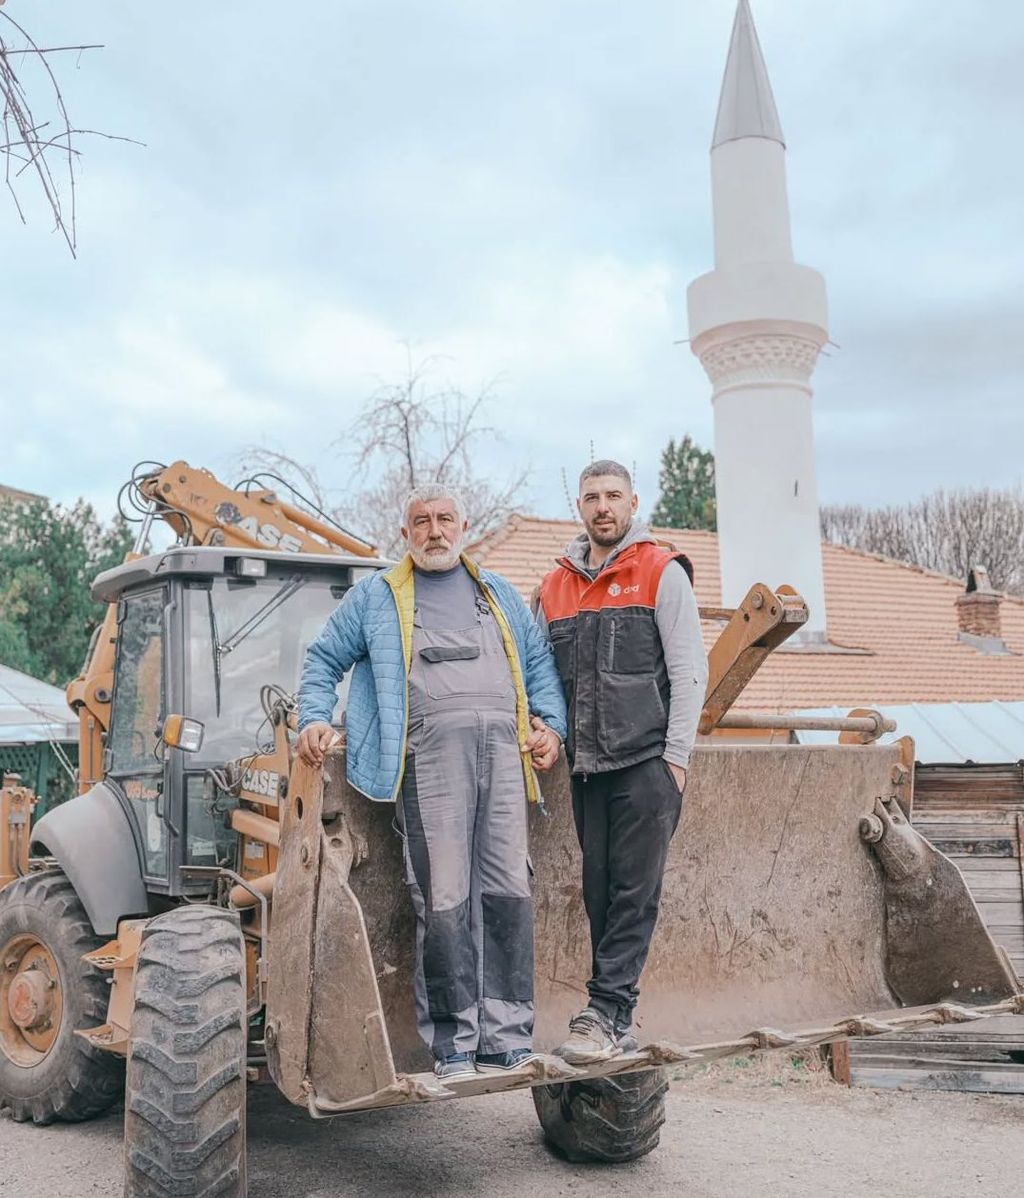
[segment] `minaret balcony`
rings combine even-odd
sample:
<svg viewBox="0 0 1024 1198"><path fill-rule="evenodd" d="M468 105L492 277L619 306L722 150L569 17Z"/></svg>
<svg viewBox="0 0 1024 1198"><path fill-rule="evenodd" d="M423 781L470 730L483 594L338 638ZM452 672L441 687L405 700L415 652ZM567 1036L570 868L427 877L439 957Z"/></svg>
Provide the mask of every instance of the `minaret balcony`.
<svg viewBox="0 0 1024 1198"><path fill-rule="evenodd" d="M825 282L821 274L812 268L791 262L754 262L714 270L694 280L687 292L690 334L695 353L700 353L697 343L708 333L732 325L744 325L750 322L770 322L774 324L807 326L819 330L820 344L827 342L828 309Z"/></svg>

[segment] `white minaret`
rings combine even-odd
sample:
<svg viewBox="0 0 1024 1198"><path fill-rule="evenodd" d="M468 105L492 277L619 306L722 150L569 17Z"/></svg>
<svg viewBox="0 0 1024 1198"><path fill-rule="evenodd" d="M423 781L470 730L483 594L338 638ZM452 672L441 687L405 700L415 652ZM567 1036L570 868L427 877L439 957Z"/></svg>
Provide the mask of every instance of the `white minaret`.
<svg viewBox="0 0 1024 1198"><path fill-rule="evenodd" d="M793 585L804 597L811 612L802 639L824 640L826 624L819 517L813 445L811 376L820 350L828 339L826 289L821 274L793 261L783 135L748 1L739 0L723 83L711 153L715 270L693 281L687 293L691 344L713 386L717 515L724 604L736 604L754 582Z"/></svg>

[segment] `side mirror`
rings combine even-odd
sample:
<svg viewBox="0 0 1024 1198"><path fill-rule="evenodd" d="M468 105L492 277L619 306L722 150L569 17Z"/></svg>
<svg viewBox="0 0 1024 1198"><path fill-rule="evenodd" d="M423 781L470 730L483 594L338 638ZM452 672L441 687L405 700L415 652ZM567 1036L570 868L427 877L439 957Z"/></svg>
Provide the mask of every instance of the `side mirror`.
<svg viewBox="0 0 1024 1198"><path fill-rule="evenodd" d="M197 752L202 746L205 728L202 722L185 717L179 714L172 714L167 716L164 722L161 737L164 744L190 753Z"/></svg>

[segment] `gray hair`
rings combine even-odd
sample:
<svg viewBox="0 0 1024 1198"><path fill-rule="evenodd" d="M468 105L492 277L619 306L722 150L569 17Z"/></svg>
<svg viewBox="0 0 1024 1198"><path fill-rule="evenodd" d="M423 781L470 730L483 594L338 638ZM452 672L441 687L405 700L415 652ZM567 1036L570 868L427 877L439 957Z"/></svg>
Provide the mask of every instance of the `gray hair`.
<svg viewBox="0 0 1024 1198"><path fill-rule="evenodd" d="M439 500L451 500L454 504L460 525L466 522L466 510L464 501L459 491L443 483L434 482L420 485L412 490L407 496L403 510L403 523L408 526L410 508L414 503L421 502L427 503Z"/></svg>
<svg viewBox="0 0 1024 1198"><path fill-rule="evenodd" d="M613 476L623 479L632 491L632 477L626 467L616 461L608 459L594 461L587 465L580 474L579 485L581 490L585 479L602 476Z"/></svg>

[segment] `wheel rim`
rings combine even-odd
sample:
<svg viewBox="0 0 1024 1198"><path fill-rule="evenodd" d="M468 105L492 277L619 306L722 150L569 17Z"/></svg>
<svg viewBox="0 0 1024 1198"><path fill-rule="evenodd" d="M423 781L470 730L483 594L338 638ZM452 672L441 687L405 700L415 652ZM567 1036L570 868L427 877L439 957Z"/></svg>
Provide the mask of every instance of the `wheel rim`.
<svg viewBox="0 0 1024 1198"><path fill-rule="evenodd" d="M0 1050L16 1065L29 1068L39 1064L52 1049L60 1029L63 1011L62 991L56 958L43 942L30 933L11 938L0 950Z"/></svg>

